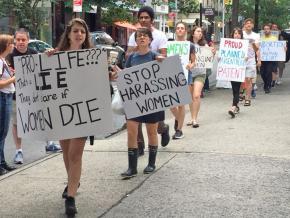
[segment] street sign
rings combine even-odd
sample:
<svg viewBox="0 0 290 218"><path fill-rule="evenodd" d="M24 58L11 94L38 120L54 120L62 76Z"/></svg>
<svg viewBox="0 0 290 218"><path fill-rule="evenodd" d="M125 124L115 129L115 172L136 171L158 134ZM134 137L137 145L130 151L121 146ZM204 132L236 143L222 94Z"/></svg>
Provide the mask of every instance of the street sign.
<svg viewBox="0 0 290 218"><path fill-rule="evenodd" d="M207 7L209 8L204 8L204 15L207 16L214 16L214 8Z"/></svg>
<svg viewBox="0 0 290 218"><path fill-rule="evenodd" d="M73 0L73 12L82 12L82 0Z"/></svg>

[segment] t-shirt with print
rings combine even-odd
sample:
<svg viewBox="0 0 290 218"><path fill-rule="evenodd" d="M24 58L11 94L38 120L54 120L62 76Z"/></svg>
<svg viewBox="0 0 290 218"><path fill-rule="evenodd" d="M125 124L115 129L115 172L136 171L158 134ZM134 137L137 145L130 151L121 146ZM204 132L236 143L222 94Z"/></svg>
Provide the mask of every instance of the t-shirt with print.
<svg viewBox="0 0 290 218"><path fill-rule="evenodd" d="M249 34L244 31L243 32L243 39L248 40L249 40L248 54L247 66L255 66L256 64L255 51L253 47L253 44L259 44L260 40L260 35L254 32L252 32Z"/></svg>
<svg viewBox="0 0 290 218"><path fill-rule="evenodd" d="M10 72L7 64L5 60L4 59L0 59L0 80L6 80L11 78L12 76L11 72ZM15 87L13 83L10 83L10 84L6 86L1 89L0 88L0 92L7 93L14 93L15 91Z"/></svg>
<svg viewBox="0 0 290 218"><path fill-rule="evenodd" d="M167 40L166 35L162 32L154 28L152 32L153 41L152 41L150 45L150 49L155 52L159 52L160 49L167 48ZM137 45L135 39L135 33L136 32L132 33L130 37L129 36L128 46L132 47L136 47Z"/></svg>

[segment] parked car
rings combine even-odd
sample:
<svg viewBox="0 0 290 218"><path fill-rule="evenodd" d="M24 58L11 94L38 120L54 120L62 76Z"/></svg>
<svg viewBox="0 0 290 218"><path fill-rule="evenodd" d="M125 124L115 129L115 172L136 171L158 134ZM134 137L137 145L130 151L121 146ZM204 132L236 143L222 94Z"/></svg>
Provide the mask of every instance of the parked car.
<svg viewBox="0 0 290 218"><path fill-rule="evenodd" d="M42 53L46 51L47 49L51 49L53 47L47 43L40 40L32 39L34 40L29 40L28 47L33 49L40 53Z"/></svg>
<svg viewBox="0 0 290 218"><path fill-rule="evenodd" d="M110 35L103 31L94 31L96 32L91 32L91 37L92 43L96 46L100 46L106 48L108 52L108 59L109 65L112 65L117 64L119 67L124 68L125 64L125 51L122 47L118 45L118 43L114 41Z"/></svg>

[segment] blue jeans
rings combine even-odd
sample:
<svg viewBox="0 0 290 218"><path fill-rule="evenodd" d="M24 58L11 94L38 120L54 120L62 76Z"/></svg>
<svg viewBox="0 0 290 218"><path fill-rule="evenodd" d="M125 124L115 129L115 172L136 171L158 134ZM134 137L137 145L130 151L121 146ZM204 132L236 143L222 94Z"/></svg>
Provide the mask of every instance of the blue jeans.
<svg viewBox="0 0 290 218"><path fill-rule="evenodd" d="M1 164L5 162L4 149L5 139L7 135L9 128L10 119L12 108L12 102L13 94L8 94L1 92L0 93L0 162Z"/></svg>

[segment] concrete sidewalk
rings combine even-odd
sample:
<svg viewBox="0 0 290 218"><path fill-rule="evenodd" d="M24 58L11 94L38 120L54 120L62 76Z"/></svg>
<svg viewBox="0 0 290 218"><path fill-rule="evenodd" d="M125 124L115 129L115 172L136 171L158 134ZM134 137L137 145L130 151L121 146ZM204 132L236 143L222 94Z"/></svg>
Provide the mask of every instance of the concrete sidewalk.
<svg viewBox="0 0 290 218"><path fill-rule="evenodd" d="M272 94L266 95L261 91L261 83L256 99L252 100L252 107L241 106L241 112L235 119L231 119L227 113L231 103L231 90L215 90L203 99L199 118L200 128L183 127L185 138L177 141L171 141L167 147L159 149L156 173L144 176L142 172L147 163L147 153L138 160L138 176L130 180L125 181L121 180L119 174L127 168L126 132L124 131L106 140L97 140L94 146L86 146L83 158L83 171L80 188L76 200L78 211L77 217L185 217L290 217L290 99L290 76L288 72L285 77L282 85L273 89ZM0 217L64 217L64 200L60 198L66 183L66 176L61 154L53 154L23 167L0 178L0 198L2 202L0 209ZM173 120L169 112L167 121L171 128L171 135L173 135ZM188 112L185 120L189 120ZM286 71L290 72L289 65Z"/></svg>

